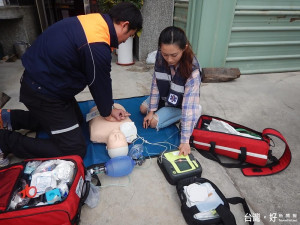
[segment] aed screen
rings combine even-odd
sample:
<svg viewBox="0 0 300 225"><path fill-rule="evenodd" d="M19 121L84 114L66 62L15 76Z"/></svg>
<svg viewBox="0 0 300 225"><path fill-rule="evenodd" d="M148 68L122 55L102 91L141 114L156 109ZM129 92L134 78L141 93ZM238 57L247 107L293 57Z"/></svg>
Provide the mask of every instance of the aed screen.
<svg viewBox="0 0 300 225"><path fill-rule="evenodd" d="M188 161L184 160L176 160L175 162L178 167L180 170L181 171L183 171L188 170L192 168L189 164Z"/></svg>

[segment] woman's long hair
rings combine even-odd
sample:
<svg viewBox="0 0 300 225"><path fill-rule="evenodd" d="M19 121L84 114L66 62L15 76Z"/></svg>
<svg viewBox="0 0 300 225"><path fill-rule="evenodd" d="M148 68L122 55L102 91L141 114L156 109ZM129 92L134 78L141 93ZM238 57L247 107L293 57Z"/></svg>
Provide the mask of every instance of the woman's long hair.
<svg viewBox="0 0 300 225"><path fill-rule="evenodd" d="M191 46L186 36L184 31L180 28L172 26L165 28L161 33L159 37L158 44L159 50L162 44L174 44L178 46L181 50L184 50L181 58L179 61L180 64L179 69L180 75L184 77L185 78L189 78L192 72L192 65L194 54L192 50Z"/></svg>

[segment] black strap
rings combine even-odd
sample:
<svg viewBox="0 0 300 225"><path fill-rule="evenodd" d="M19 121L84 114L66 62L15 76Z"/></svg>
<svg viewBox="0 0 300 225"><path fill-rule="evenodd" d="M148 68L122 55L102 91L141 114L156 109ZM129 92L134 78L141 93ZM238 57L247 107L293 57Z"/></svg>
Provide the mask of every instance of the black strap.
<svg viewBox="0 0 300 225"><path fill-rule="evenodd" d="M210 150L208 151L200 150L196 148L199 153L206 158L217 162L221 165L227 168L239 168L243 169L248 168L253 168L253 166L256 170L260 170L262 168L271 168L279 163L279 161L275 156L271 155L269 155L269 159L271 162L264 166L259 166L245 162L246 158L246 155L247 151L246 147L240 147L241 153L238 158L239 162L237 163L225 163L221 161L219 157L215 152L215 147L216 143L214 142L210 142Z"/></svg>
<svg viewBox="0 0 300 225"><path fill-rule="evenodd" d="M224 225L236 225L236 221L234 216L230 210L230 209L226 207L223 205L219 205L216 209L217 212L221 218ZM233 204L240 204L240 202L243 206L243 208L246 216L247 215L251 215L250 209L249 208L245 199L240 197L234 197L232 198L227 198L228 203ZM249 225L253 225L254 224L253 219L251 216L249 216L250 221L248 221L249 223Z"/></svg>
<svg viewBox="0 0 300 225"><path fill-rule="evenodd" d="M194 215L200 212L195 204L193 207L192 205L189 209L189 214L190 212L193 216Z"/></svg>
<svg viewBox="0 0 300 225"><path fill-rule="evenodd" d="M81 209L85 201L88 196L90 189L90 183L89 181L85 181L85 182L82 188L82 192L81 197L79 203L79 204L76 215L74 217L71 222L71 224L79 224L80 220L81 213Z"/></svg>
<svg viewBox="0 0 300 225"><path fill-rule="evenodd" d="M214 142L210 142L210 149L211 150L207 151L200 150L196 148L201 155L204 156L204 157L217 162L221 165L227 168L245 168L254 166L248 163L244 164L245 163L246 155L246 147L240 147L241 153L239 157L239 163L223 163L215 152L215 147L216 143Z"/></svg>
<svg viewBox="0 0 300 225"><path fill-rule="evenodd" d="M251 212L245 199L240 197L233 197L231 198L227 198L227 201L231 204L242 204L243 206L243 208L246 216L247 215L251 215ZM250 218L249 224L252 225L254 224L253 218L250 216L249 220Z"/></svg>
<svg viewBox="0 0 300 225"><path fill-rule="evenodd" d="M231 212L229 208L228 208L223 205L219 205L216 209L217 212L220 217L221 218L224 225L236 225L236 221L234 216L232 212Z"/></svg>
<svg viewBox="0 0 300 225"><path fill-rule="evenodd" d="M82 191L86 191L82 194L81 200L80 198L80 203L83 205L88 196L90 189L90 183L91 182L87 181L85 183L85 189L84 187Z"/></svg>
<svg viewBox="0 0 300 225"><path fill-rule="evenodd" d="M95 186L101 186L101 183L99 178L97 174L93 174L92 177L92 179L96 180L96 182Z"/></svg>
<svg viewBox="0 0 300 225"><path fill-rule="evenodd" d="M244 163L246 159L246 155L247 151L245 150L248 150L244 147L241 147L240 150L241 150L241 154L239 155L238 160L242 163Z"/></svg>

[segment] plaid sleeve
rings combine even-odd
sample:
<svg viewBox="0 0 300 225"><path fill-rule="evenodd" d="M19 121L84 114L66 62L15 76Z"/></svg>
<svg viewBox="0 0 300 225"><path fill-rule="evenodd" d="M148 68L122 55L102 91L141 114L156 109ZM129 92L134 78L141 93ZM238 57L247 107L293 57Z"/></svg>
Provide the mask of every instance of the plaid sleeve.
<svg viewBox="0 0 300 225"><path fill-rule="evenodd" d="M158 108L159 99L160 97L158 87L156 81L156 76L154 71L152 82L151 88L150 99L149 111L156 111Z"/></svg>
<svg viewBox="0 0 300 225"><path fill-rule="evenodd" d="M189 140L195 125L201 114L200 97L200 84L201 82L200 73L199 69L192 71L192 74L185 84L185 90L183 98L182 109L181 130L181 143L189 143Z"/></svg>

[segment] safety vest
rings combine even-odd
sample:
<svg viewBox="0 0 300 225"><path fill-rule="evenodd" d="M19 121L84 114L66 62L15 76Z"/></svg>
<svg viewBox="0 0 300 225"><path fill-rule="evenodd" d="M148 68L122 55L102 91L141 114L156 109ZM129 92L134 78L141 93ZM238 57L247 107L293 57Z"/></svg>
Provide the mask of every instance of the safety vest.
<svg viewBox="0 0 300 225"><path fill-rule="evenodd" d="M185 86L187 79L180 75L179 69L175 70L175 74L172 78L170 67L165 65L165 62L162 56L160 51L159 50L157 55L155 69L156 80L159 91L160 99L159 104L159 108L166 106L170 106L174 107L181 108L182 106L183 97L185 89ZM194 57L193 64L193 71L196 69L200 69L200 67L198 63Z"/></svg>

